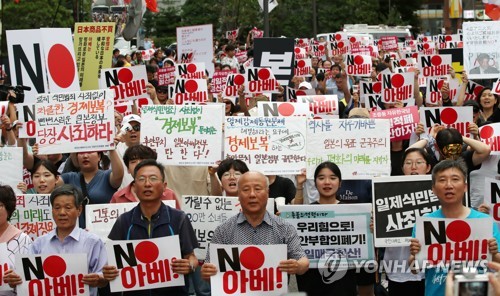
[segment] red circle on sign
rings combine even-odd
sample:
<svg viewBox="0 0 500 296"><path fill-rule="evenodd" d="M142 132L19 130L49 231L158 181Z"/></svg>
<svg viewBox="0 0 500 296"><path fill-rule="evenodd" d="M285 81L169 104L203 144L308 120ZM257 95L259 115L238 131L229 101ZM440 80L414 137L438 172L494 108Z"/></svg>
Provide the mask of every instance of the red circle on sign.
<svg viewBox="0 0 500 296"><path fill-rule="evenodd" d="M133 78L133 74L131 70L127 68L123 68L118 71L118 78L120 82L125 83L129 83Z"/></svg>
<svg viewBox="0 0 500 296"><path fill-rule="evenodd" d="M404 80L405 80L403 75L399 74L396 74L392 76L391 80L392 86L398 88L404 85Z"/></svg>
<svg viewBox="0 0 500 296"><path fill-rule="evenodd" d="M341 34L337 34L336 33L335 38L337 41L342 39L342 38Z"/></svg>
<svg viewBox="0 0 500 296"><path fill-rule="evenodd" d="M351 37L350 39L349 37L350 42L352 43L356 42L356 38L355 37Z"/></svg>
<svg viewBox="0 0 500 296"><path fill-rule="evenodd" d="M234 78L234 84L237 85L242 85L244 83L244 79L245 80L243 75L236 75Z"/></svg>
<svg viewBox="0 0 500 296"><path fill-rule="evenodd" d="M437 84L439 90L443 87L444 81L445 80L439 80Z"/></svg>
<svg viewBox="0 0 500 296"><path fill-rule="evenodd" d="M381 82L375 82L373 85L373 91L376 93L380 93L381 91Z"/></svg>
<svg viewBox="0 0 500 296"><path fill-rule="evenodd" d="M418 55L418 53L413 53L412 56L412 58L417 59Z"/></svg>
<svg viewBox="0 0 500 296"><path fill-rule="evenodd" d="M250 246L241 251L240 256L240 263L246 268L250 270L254 270L260 268L263 264L265 260L265 257L263 253L259 248Z"/></svg>
<svg viewBox="0 0 500 296"><path fill-rule="evenodd" d="M45 273L46 274L51 277L59 277L63 275L66 271L66 264L64 260L60 257L55 255L53 255L46 258L43 263L43 269Z"/></svg>
<svg viewBox="0 0 500 296"><path fill-rule="evenodd" d="M362 56L358 55L359 56L355 56L354 61L355 64L358 65L359 65L363 64L364 60Z"/></svg>
<svg viewBox="0 0 500 296"><path fill-rule="evenodd" d="M447 41L451 41L452 39L452 37L450 36L446 36L445 39Z"/></svg>
<svg viewBox="0 0 500 296"><path fill-rule="evenodd" d="M293 104L287 103L283 103L278 106L278 111L280 115L285 116L289 116L293 114L295 110Z"/></svg>
<svg viewBox="0 0 500 296"><path fill-rule="evenodd" d="M56 44L51 47L49 51L47 60L48 66L49 71L53 81L61 88L68 88L73 83L76 69L75 65L74 60L71 54L65 46L61 44Z"/></svg>
<svg viewBox="0 0 500 296"><path fill-rule="evenodd" d="M185 88L187 92L192 93L197 91L198 89L198 85L196 81L194 80L189 80L185 82Z"/></svg>
<svg viewBox="0 0 500 296"><path fill-rule="evenodd" d="M300 60L297 62L297 66L300 68L306 67L305 66L305 61L304 60Z"/></svg>
<svg viewBox="0 0 500 296"><path fill-rule="evenodd" d="M141 108L141 107L149 104L149 100L146 98L139 98L138 101L138 107Z"/></svg>
<svg viewBox="0 0 500 296"><path fill-rule="evenodd" d="M446 124L450 124L455 123L458 117L457 111L451 108L445 108L441 113L441 121Z"/></svg>
<svg viewBox="0 0 500 296"><path fill-rule="evenodd" d="M127 110L127 106L115 106L115 110L120 113L122 114L126 112Z"/></svg>
<svg viewBox="0 0 500 296"><path fill-rule="evenodd" d="M157 259L159 255L159 250L157 246L153 242L147 241L141 241L135 248L135 255L137 259L141 262L146 264L154 262Z"/></svg>
<svg viewBox="0 0 500 296"><path fill-rule="evenodd" d="M492 137L494 133L494 129L490 126L484 126L483 128L482 126L480 133L480 137L483 139L488 139Z"/></svg>
<svg viewBox="0 0 500 296"><path fill-rule="evenodd" d="M427 42L428 40L427 36L426 38L425 36L423 39L424 42Z"/></svg>
<svg viewBox="0 0 500 296"><path fill-rule="evenodd" d="M324 45L319 45L318 48L319 51L323 51L324 49Z"/></svg>
<svg viewBox="0 0 500 296"><path fill-rule="evenodd" d="M295 53L298 54L301 52L300 48L296 47L294 50Z"/></svg>
<svg viewBox="0 0 500 296"><path fill-rule="evenodd" d="M267 69L261 69L258 71L258 75L259 79L260 79L264 80L269 79L270 75L270 71Z"/></svg>
<svg viewBox="0 0 500 296"><path fill-rule="evenodd" d="M301 44L305 41L303 39L299 39L298 43Z"/></svg>
<svg viewBox="0 0 500 296"><path fill-rule="evenodd" d="M188 73L195 73L197 69L197 68L195 64L189 64L188 66L187 64L187 69Z"/></svg>
<svg viewBox="0 0 500 296"><path fill-rule="evenodd" d="M471 229L468 223L462 220L456 220L454 221L453 221L447 226L446 231L446 236L451 240L455 242L461 242L469 238L471 231Z"/></svg>
<svg viewBox="0 0 500 296"><path fill-rule="evenodd" d="M428 43L425 43L423 46L424 49L429 49L429 47L430 47Z"/></svg>
<svg viewBox="0 0 500 296"><path fill-rule="evenodd" d="M405 60L400 60L400 65L404 67L407 65L407 61Z"/></svg>
<svg viewBox="0 0 500 296"><path fill-rule="evenodd" d="M344 46L344 42L338 42L337 46L338 44L338 48L343 48Z"/></svg>
<svg viewBox="0 0 500 296"><path fill-rule="evenodd" d="M442 58L440 56L436 55L431 58L431 63L432 65L437 66L441 64L442 62Z"/></svg>

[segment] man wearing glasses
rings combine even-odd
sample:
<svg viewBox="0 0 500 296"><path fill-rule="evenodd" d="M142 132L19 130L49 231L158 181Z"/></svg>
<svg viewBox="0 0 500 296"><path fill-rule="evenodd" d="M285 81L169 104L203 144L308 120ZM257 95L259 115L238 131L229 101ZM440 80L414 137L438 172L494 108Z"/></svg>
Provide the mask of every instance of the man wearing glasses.
<svg viewBox="0 0 500 296"><path fill-rule="evenodd" d="M194 248L198 248L198 243L194 231L190 222L185 213L182 211L171 208L163 204L162 199L162 195L166 185L164 169L163 165L152 159L148 159L143 161L136 166L134 172L135 177L133 186L139 200L139 204L131 210L121 215L115 223L108 237L110 240L134 240L154 238L177 235L179 236L180 246L182 258L172 262L172 272L186 275L192 272L198 265L198 261L194 253ZM123 295L132 295L136 296L147 295L188 295L187 277L185 277L186 285L179 287L162 288L129 292L124 292ZM107 265L103 269L104 278L109 281L113 280L118 276L119 272L116 267Z"/></svg>

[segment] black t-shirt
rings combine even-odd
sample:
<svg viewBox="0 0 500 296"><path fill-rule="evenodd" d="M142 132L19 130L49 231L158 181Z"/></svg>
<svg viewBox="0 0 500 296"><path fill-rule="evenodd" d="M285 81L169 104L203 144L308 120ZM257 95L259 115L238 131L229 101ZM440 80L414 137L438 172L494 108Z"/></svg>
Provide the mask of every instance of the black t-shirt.
<svg viewBox="0 0 500 296"><path fill-rule="evenodd" d="M286 203L286 204L290 204L291 202L294 198L296 193L296 189L294 183L290 179L278 176L276 176L276 178L274 182L269 186L269 198L284 197L285 197ZM277 212L277 208L275 203L275 213Z"/></svg>

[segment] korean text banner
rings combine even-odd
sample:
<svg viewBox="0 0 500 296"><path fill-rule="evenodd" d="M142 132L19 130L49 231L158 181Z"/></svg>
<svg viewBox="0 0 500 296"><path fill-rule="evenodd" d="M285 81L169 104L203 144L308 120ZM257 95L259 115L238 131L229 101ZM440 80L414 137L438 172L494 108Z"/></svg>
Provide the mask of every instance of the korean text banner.
<svg viewBox="0 0 500 296"><path fill-rule="evenodd" d="M287 85L294 75L294 40L290 38L258 38L254 40L254 67L265 67L270 68L272 72L278 81L278 83L284 86Z"/></svg>
<svg viewBox="0 0 500 296"><path fill-rule="evenodd" d="M89 286L84 284L82 280L84 275L88 274L88 269L87 254L83 253L81 254L27 255L18 254L16 257L15 270L20 275L23 282L16 290L19 295L33 296L48 295L62 295L85 296L89 295Z"/></svg>
<svg viewBox="0 0 500 296"><path fill-rule="evenodd" d="M251 170L257 170L267 174L299 174L301 170L305 167L306 155L306 117L250 117L228 116L225 123L224 146L224 151L225 157L231 157L245 161Z"/></svg>
<svg viewBox="0 0 500 296"><path fill-rule="evenodd" d="M142 118L141 129L141 143L155 150L158 154L158 160L167 165L178 165L199 166L212 165L221 159L222 151L222 126L224 114L223 104L212 104L210 105L166 105L146 106L141 109Z"/></svg>
<svg viewBox="0 0 500 296"><path fill-rule="evenodd" d="M106 241L111 230L118 217L122 214L126 212L131 210L138 205L138 202L128 202L126 203L120 203L98 204L90 204L86 205L85 217L86 225L86 230L93 233L97 235L104 241ZM163 203L175 209L175 200L163 200Z"/></svg>
<svg viewBox="0 0 500 296"><path fill-rule="evenodd" d="M188 60L187 55L192 54L192 62L204 62L211 77L214 71L214 64L212 63L213 57L213 31L212 24L206 24L206 25L179 27L176 28L178 59L179 61Z"/></svg>
<svg viewBox="0 0 500 296"><path fill-rule="evenodd" d="M182 195L182 208L186 213L193 227L200 246L194 250L196 257L201 260L205 258L208 246L215 230L218 225L223 223L228 219L237 214L241 211L241 206L237 197L221 196L223 197L211 196L200 196ZM274 214L274 199L269 197L266 207L266 209L269 213Z"/></svg>
<svg viewBox="0 0 500 296"><path fill-rule="evenodd" d="M496 223L500 225L500 180L492 178L485 178L484 191L484 203L490 207L491 216Z"/></svg>
<svg viewBox="0 0 500 296"><path fill-rule="evenodd" d="M74 48L78 70L81 90L92 90L98 88L98 80L102 69L111 67L115 32L115 23L75 23L74 38Z"/></svg>
<svg viewBox="0 0 500 296"><path fill-rule="evenodd" d="M390 175L390 122L386 119L323 119L321 120L308 120L307 125L307 178L312 180L315 168L321 163L325 161L331 161L337 164L341 168L343 179L355 179L366 178L367 176L386 175Z"/></svg>
<svg viewBox="0 0 500 296"><path fill-rule="evenodd" d="M436 265L445 263L460 262L478 263L492 260L489 248L488 240L493 237L493 222L491 218L479 218L462 220L458 219L419 217L416 222L416 227L415 236L421 245L421 250L415 257L421 264L423 260L427 260L427 265Z"/></svg>
<svg viewBox="0 0 500 296"><path fill-rule="evenodd" d="M19 147L0 147L0 167L4 173L1 180L0 179L0 184L9 185L13 189L16 194L23 194L17 187L18 183L23 182L23 148Z"/></svg>
<svg viewBox="0 0 500 296"><path fill-rule="evenodd" d="M288 286L287 273L283 272L278 268L279 262L287 259L287 245L232 245L210 244L210 257L211 263L215 264L218 271L216 275L211 278L211 291L213 295L252 295L256 296L267 295L283 295L287 293Z"/></svg>
<svg viewBox="0 0 500 296"><path fill-rule="evenodd" d="M114 118L114 108L112 95L106 90L97 90L68 93L43 94L36 97L37 103L35 104L36 120L36 141L39 145L39 154L44 154L67 153L89 151L101 151L114 149L114 137L115 133Z"/></svg>
<svg viewBox="0 0 500 296"><path fill-rule="evenodd" d="M370 112L370 118L384 118L390 120L390 129L391 141L398 141L410 139L411 134L413 133L419 121L418 106L410 106L412 107L398 108L393 108L385 110L374 111Z"/></svg>
<svg viewBox="0 0 500 296"><path fill-rule="evenodd" d="M375 247L409 246L413 227L417 217L437 210L440 206L437 198L432 191L431 175L424 175L422 176L402 176L373 178L373 202Z"/></svg>
<svg viewBox="0 0 500 296"><path fill-rule="evenodd" d="M48 233L54 229L55 225L52 217L50 201L50 195L46 194L26 194L16 196L16 208L12 215L10 222L19 229L34 239Z"/></svg>
<svg viewBox="0 0 500 296"><path fill-rule="evenodd" d="M144 240L113 241L109 240L106 244L109 265L117 267L119 274L117 278L110 282L111 292L129 291L179 286L184 286L184 275L180 274L174 273L171 266L172 260L176 258L181 259L180 243L178 235Z"/></svg>
<svg viewBox="0 0 500 296"><path fill-rule="evenodd" d="M346 259L346 263L349 264L355 259L362 260L364 259L369 260L374 259L374 250L372 234L369 228L371 213L371 204L349 204L347 205L289 205L281 206L281 217L291 223L296 228L301 241L301 245L310 261L309 268L318 268L321 263L326 261L331 257L340 257Z"/></svg>

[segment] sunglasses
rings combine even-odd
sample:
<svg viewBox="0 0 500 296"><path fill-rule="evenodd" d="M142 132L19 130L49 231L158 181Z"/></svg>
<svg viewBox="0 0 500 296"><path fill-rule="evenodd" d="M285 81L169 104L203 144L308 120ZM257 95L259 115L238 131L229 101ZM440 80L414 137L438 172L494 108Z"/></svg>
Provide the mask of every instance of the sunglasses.
<svg viewBox="0 0 500 296"><path fill-rule="evenodd" d="M168 90L165 90L159 89L155 92L163 94L167 94L168 92Z"/></svg>
<svg viewBox="0 0 500 296"><path fill-rule="evenodd" d="M132 129L128 128L127 127L126 131L129 132L133 130L138 132L138 130L139 132L141 128L139 124L137 125L131 126Z"/></svg>

